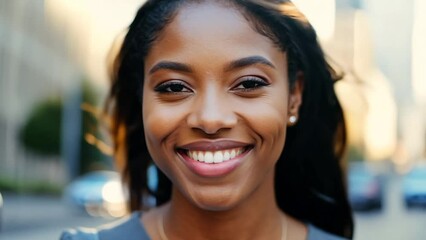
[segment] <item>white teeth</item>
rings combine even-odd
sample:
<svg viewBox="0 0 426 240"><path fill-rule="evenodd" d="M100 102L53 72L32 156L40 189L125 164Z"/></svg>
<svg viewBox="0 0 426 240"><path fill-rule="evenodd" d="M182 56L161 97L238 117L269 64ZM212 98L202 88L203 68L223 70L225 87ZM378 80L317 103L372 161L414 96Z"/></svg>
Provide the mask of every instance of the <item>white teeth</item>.
<svg viewBox="0 0 426 240"><path fill-rule="evenodd" d="M226 161L230 159L231 158L230 155L229 151L225 151L223 155L223 160Z"/></svg>
<svg viewBox="0 0 426 240"><path fill-rule="evenodd" d="M193 156L189 156L195 160L199 160L198 155L195 151L194 153L190 154Z"/></svg>
<svg viewBox="0 0 426 240"><path fill-rule="evenodd" d="M213 163L214 161L213 155L212 152L206 152L204 156L204 159L206 163Z"/></svg>
<svg viewBox="0 0 426 240"><path fill-rule="evenodd" d="M236 156L236 152L235 149L233 149L230 154L230 158L234 158Z"/></svg>
<svg viewBox="0 0 426 240"><path fill-rule="evenodd" d="M218 163L223 162L224 158L223 160L223 155L221 151L218 151L214 153L214 163Z"/></svg>
<svg viewBox="0 0 426 240"><path fill-rule="evenodd" d="M205 160L204 161L204 156L202 152L197 152L199 153L195 155L197 155L197 159L194 158L194 160L201 161L199 162L204 162Z"/></svg>
<svg viewBox="0 0 426 240"><path fill-rule="evenodd" d="M220 163L234 158L240 155L244 152L244 148L234 148L236 149L232 149L217 151L187 151L187 155L194 160L201 162L210 163Z"/></svg>

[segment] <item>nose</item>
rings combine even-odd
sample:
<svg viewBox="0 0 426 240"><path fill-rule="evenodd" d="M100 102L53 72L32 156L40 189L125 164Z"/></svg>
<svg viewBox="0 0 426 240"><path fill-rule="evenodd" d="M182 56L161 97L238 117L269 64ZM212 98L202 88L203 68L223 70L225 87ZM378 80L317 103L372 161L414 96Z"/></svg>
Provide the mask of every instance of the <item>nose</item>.
<svg viewBox="0 0 426 240"><path fill-rule="evenodd" d="M233 110L231 104L228 102L226 97L222 96L212 89L211 91L206 91L206 93L198 96L194 102L194 105L187 119L187 125L193 129L199 129L208 134L214 134L218 133L221 129L231 129L236 125L238 120L237 116Z"/></svg>

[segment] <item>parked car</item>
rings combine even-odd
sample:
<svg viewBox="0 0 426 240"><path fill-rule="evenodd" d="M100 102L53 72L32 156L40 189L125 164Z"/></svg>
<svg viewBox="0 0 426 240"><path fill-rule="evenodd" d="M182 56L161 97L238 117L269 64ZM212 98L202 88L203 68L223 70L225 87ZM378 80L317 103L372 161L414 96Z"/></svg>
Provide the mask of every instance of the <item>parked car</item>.
<svg viewBox="0 0 426 240"><path fill-rule="evenodd" d="M413 168L410 172L403 177L402 185L402 189L403 199L405 203L406 207L422 206L426 208L426 165L418 165Z"/></svg>
<svg viewBox="0 0 426 240"><path fill-rule="evenodd" d="M365 164L361 163L357 164L353 164L349 167L348 180L348 190L349 200L353 210L357 211L372 210L374 209L379 210L382 208L384 199L383 196L383 181L379 174L376 173Z"/></svg>
<svg viewBox="0 0 426 240"><path fill-rule="evenodd" d="M127 197L124 191L119 174L112 171L95 171L82 176L82 177L76 179L67 186L64 192L64 198L66 202L78 208L83 209L92 216L107 216L118 217L123 216L126 212L127 207L126 206Z"/></svg>

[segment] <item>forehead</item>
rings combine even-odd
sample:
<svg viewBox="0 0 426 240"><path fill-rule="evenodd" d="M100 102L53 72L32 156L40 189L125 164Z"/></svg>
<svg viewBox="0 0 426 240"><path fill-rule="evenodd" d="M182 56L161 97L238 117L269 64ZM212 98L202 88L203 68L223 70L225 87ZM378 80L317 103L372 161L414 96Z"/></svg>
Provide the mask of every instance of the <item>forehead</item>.
<svg viewBox="0 0 426 240"><path fill-rule="evenodd" d="M253 31L248 22L243 16L241 12L237 10L235 6L231 5L226 6L222 4L211 2L203 2L205 3L192 4L188 4L180 9L177 15L169 28L177 28L183 36L184 35L189 36L197 34L208 37L227 36L231 33L235 33L235 36L244 31Z"/></svg>
<svg viewBox="0 0 426 240"><path fill-rule="evenodd" d="M153 45L148 56L148 60L150 55L171 55L178 51L186 50L195 54L209 51L210 54L218 49L226 50L227 49L234 54L241 55L259 55L259 52L281 52L270 39L256 32L249 21L243 16L242 12L233 5L229 4L222 4L215 2L206 2L202 3L197 3L187 4L181 7L170 23L165 27L157 40ZM194 52L200 50L203 52Z"/></svg>

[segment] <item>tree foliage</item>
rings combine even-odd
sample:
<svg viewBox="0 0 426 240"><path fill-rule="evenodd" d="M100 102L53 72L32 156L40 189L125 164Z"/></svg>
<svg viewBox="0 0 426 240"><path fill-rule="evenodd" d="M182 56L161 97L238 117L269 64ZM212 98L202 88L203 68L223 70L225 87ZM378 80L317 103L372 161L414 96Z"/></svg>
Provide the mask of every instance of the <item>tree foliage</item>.
<svg viewBox="0 0 426 240"><path fill-rule="evenodd" d="M60 155L60 143L62 111L62 101L58 98L50 98L38 104L29 115L28 120L24 124L20 132L20 139L23 144L28 150L44 155Z"/></svg>
<svg viewBox="0 0 426 240"><path fill-rule="evenodd" d="M58 97L51 97L37 104L31 112L21 128L20 135L21 142L26 149L32 152L42 155L61 155L61 131L63 108L63 101ZM80 174L100 167L104 165L105 155L101 153L99 149L85 140L85 135L90 134L96 137L100 137L98 126L98 118L94 114L81 109L82 113L81 118L82 123L81 127L80 150L79 158L80 162ZM97 94L93 87L86 81L83 81L82 88L82 103L93 106L97 106Z"/></svg>

